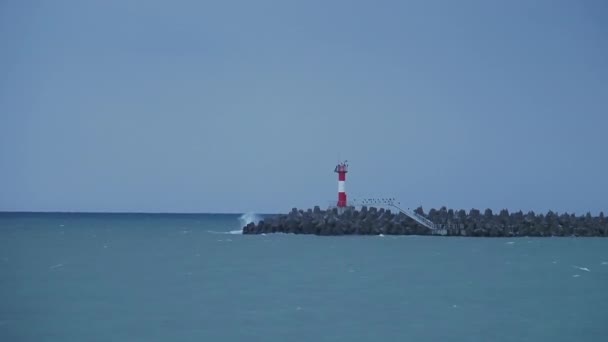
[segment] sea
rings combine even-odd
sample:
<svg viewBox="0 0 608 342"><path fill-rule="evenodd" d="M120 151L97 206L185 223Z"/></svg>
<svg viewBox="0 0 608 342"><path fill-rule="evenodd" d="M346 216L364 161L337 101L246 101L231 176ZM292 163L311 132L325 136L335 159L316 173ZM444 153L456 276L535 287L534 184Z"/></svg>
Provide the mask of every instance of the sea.
<svg viewBox="0 0 608 342"><path fill-rule="evenodd" d="M69 213L0 213L0 341L290 341L568 341L608 341L608 239L563 237L545 238L481 238L426 236L343 236L335 237L287 234L241 235L240 230L245 223L262 219L264 215L246 214L91 214Z"/></svg>

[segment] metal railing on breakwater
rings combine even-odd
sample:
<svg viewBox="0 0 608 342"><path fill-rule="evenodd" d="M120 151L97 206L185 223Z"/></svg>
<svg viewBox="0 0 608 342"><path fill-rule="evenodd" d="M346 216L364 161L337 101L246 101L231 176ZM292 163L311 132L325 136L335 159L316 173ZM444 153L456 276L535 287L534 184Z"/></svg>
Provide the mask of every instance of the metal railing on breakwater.
<svg viewBox="0 0 608 342"><path fill-rule="evenodd" d="M349 205L355 207L369 206L372 207L391 207L396 209L418 223L425 227L429 228L434 235L446 235L448 230L443 227L432 222L432 221L425 217L408 208L407 210L400 207L397 205L401 203L393 198L384 199L380 199L372 198L373 199L357 200L349 201Z"/></svg>

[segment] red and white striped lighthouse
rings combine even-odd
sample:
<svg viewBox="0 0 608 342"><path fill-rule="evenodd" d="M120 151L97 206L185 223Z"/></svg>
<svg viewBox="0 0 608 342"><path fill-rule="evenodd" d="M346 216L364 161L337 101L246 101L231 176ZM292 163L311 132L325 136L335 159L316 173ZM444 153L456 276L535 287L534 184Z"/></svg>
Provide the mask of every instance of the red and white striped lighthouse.
<svg viewBox="0 0 608 342"><path fill-rule="evenodd" d="M348 172L348 166L347 161L345 161L337 165L334 172L338 173L338 198L337 207L341 208L346 207L347 203L347 196L345 190L346 173Z"/></svg>

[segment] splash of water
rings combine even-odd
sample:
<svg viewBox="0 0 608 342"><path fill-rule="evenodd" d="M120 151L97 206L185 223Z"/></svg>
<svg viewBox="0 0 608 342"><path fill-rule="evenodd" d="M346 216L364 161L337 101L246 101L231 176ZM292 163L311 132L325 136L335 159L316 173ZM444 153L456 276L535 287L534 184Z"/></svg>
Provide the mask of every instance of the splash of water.
<svg viewBox="0 0 608 342"><path fill-rule="evenodd" d="M250 223L254 223L257 224L260 220L261 222L261 217L256 214L252 212L251 212L243 214L239 218L239 222L240 220L241 227L243 227Z"/></svg>

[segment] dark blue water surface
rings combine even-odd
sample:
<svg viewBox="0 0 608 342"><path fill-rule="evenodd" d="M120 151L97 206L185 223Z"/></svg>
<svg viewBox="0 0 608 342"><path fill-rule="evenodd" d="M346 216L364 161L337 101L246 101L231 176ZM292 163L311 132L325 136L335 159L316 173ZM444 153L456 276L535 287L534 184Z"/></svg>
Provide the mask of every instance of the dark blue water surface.
<svg viewBox="0 0 608 342"><path fill-rule="evenodd" d="M390 341L608 341L608 238L521 238L509 239L401 236L324 237L295 235L246 236L235 234L242 224L239 215L90 214L5 214L0 214L0 341Z"/></svg>

